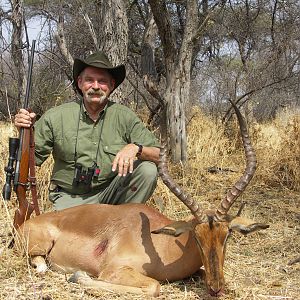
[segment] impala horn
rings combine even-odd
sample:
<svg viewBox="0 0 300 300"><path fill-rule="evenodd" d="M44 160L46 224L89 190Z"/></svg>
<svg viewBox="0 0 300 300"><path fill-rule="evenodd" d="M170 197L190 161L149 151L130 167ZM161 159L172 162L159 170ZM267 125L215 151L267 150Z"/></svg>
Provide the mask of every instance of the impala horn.
<svg viewBox="0 0 300 300"><path fill-rule="evenodd" d="M225 216L235 201L244 191L254 175L256 168L256 157L255 152L251 144L250 138L248 132L246 122L240 111L236 105L236 104L229 100L233 107L237 116L244 148L246 159L246 166L245 170L243 174L240 178L228 192L224 199L221 202L215 214L215 219L219 221L223 220Z"/></svg>
<svg viewBox="0 0 300 300"><path fill-rule="evenodd" d="M167 168L167 163L166 154L167 150L166 143L163 143L161 148L160 149L160 157L158 167L158 171L161 178L164 183L175 196L185 204L196 218L199 223L205 222L205 216L203 213L203 211L197 201L193 199L190 195L184 192L180 186L176 183L174 181L169 174Z"/></svg>

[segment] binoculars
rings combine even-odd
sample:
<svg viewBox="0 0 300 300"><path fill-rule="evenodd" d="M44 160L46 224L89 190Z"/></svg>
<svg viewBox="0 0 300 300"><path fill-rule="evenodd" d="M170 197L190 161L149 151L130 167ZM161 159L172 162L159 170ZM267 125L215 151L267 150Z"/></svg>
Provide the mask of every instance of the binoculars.
<svg viewBox="0 0 300 300"><path fill-rule="evenodd" d="M83 183L85 185L90 186L93 179L98 177L100 173L100 170L96 163L91 167L87 168L89 169L84 169L82 165L77 163L75 165L75 172L73 180L73 186L77 186L81 183Z"/></svg>

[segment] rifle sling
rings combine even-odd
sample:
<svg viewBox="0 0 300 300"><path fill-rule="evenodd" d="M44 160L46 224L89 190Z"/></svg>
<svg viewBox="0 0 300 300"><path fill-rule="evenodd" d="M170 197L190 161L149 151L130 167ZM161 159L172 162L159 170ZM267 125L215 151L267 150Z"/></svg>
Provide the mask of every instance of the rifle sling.
<svg viewBox="0 0 300 300"><path fill-rule="evenodd" d="M36 215L40 215L40 212L38 204L37 195L36 181L35 162L35 151L34 132L33 127L30 127L30 140L29 159L29 174L28 179L31 192L32 200L32 204L34 208L35 212Z"/></svg>

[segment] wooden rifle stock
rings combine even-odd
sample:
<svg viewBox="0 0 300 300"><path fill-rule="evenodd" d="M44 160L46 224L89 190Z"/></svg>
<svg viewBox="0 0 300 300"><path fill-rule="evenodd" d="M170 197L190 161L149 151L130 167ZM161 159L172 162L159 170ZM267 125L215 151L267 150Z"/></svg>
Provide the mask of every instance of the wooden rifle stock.
<svg viewBox="0 0 300 300"><path fill-rule="evenodd" d="M21 128L19 137L20 141L20 145L18 151L16 163L16 168L14 178L14 189L17 195L19 207L15 212L14 221L14 228L18 228L29 218L34 210L37 215L41 214L40 213L37 200L36 181L35 177L34 136L33 128L32 126L29 128ZM32 70L35 46L35 39L32 43L31 55L29 65L25 98L24 104L24 108L28 110L28 105L31 86L31 82ZM28 202L26 197L28 186L30 187L31 191L32 198L32 202Z"/></svg>
<svg viewBox="0 0 300 300"><path fill-rule="evenodd" d="M19 151L21 154L19 165L19 171L18 175L16 179L15 187L15 191L17 195L19 207L15 212L14 219L14 226L16 229L24 223L29 218L34 210L37 215L41 214L40 213L37 201L36 182L35 176L34 143L34 134L32 126L31 128L22 128L20 134L20 147ZM28 185L30 186L32 197L32 202L28 202L26 194L27 194Z"/></svg>

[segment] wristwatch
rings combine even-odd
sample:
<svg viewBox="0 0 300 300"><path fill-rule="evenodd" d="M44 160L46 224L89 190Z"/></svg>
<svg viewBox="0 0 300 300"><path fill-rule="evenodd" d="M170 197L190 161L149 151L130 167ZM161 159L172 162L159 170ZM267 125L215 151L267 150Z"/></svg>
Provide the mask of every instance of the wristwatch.
<svg viewBox="0 0 300 300"><path fill-rule="evenodd" d="M136 155L137 158L139 158L142 153L143 149L143 145L142 145L138 143L134 142L135 145L138 146L138 151Z"/></svg>

